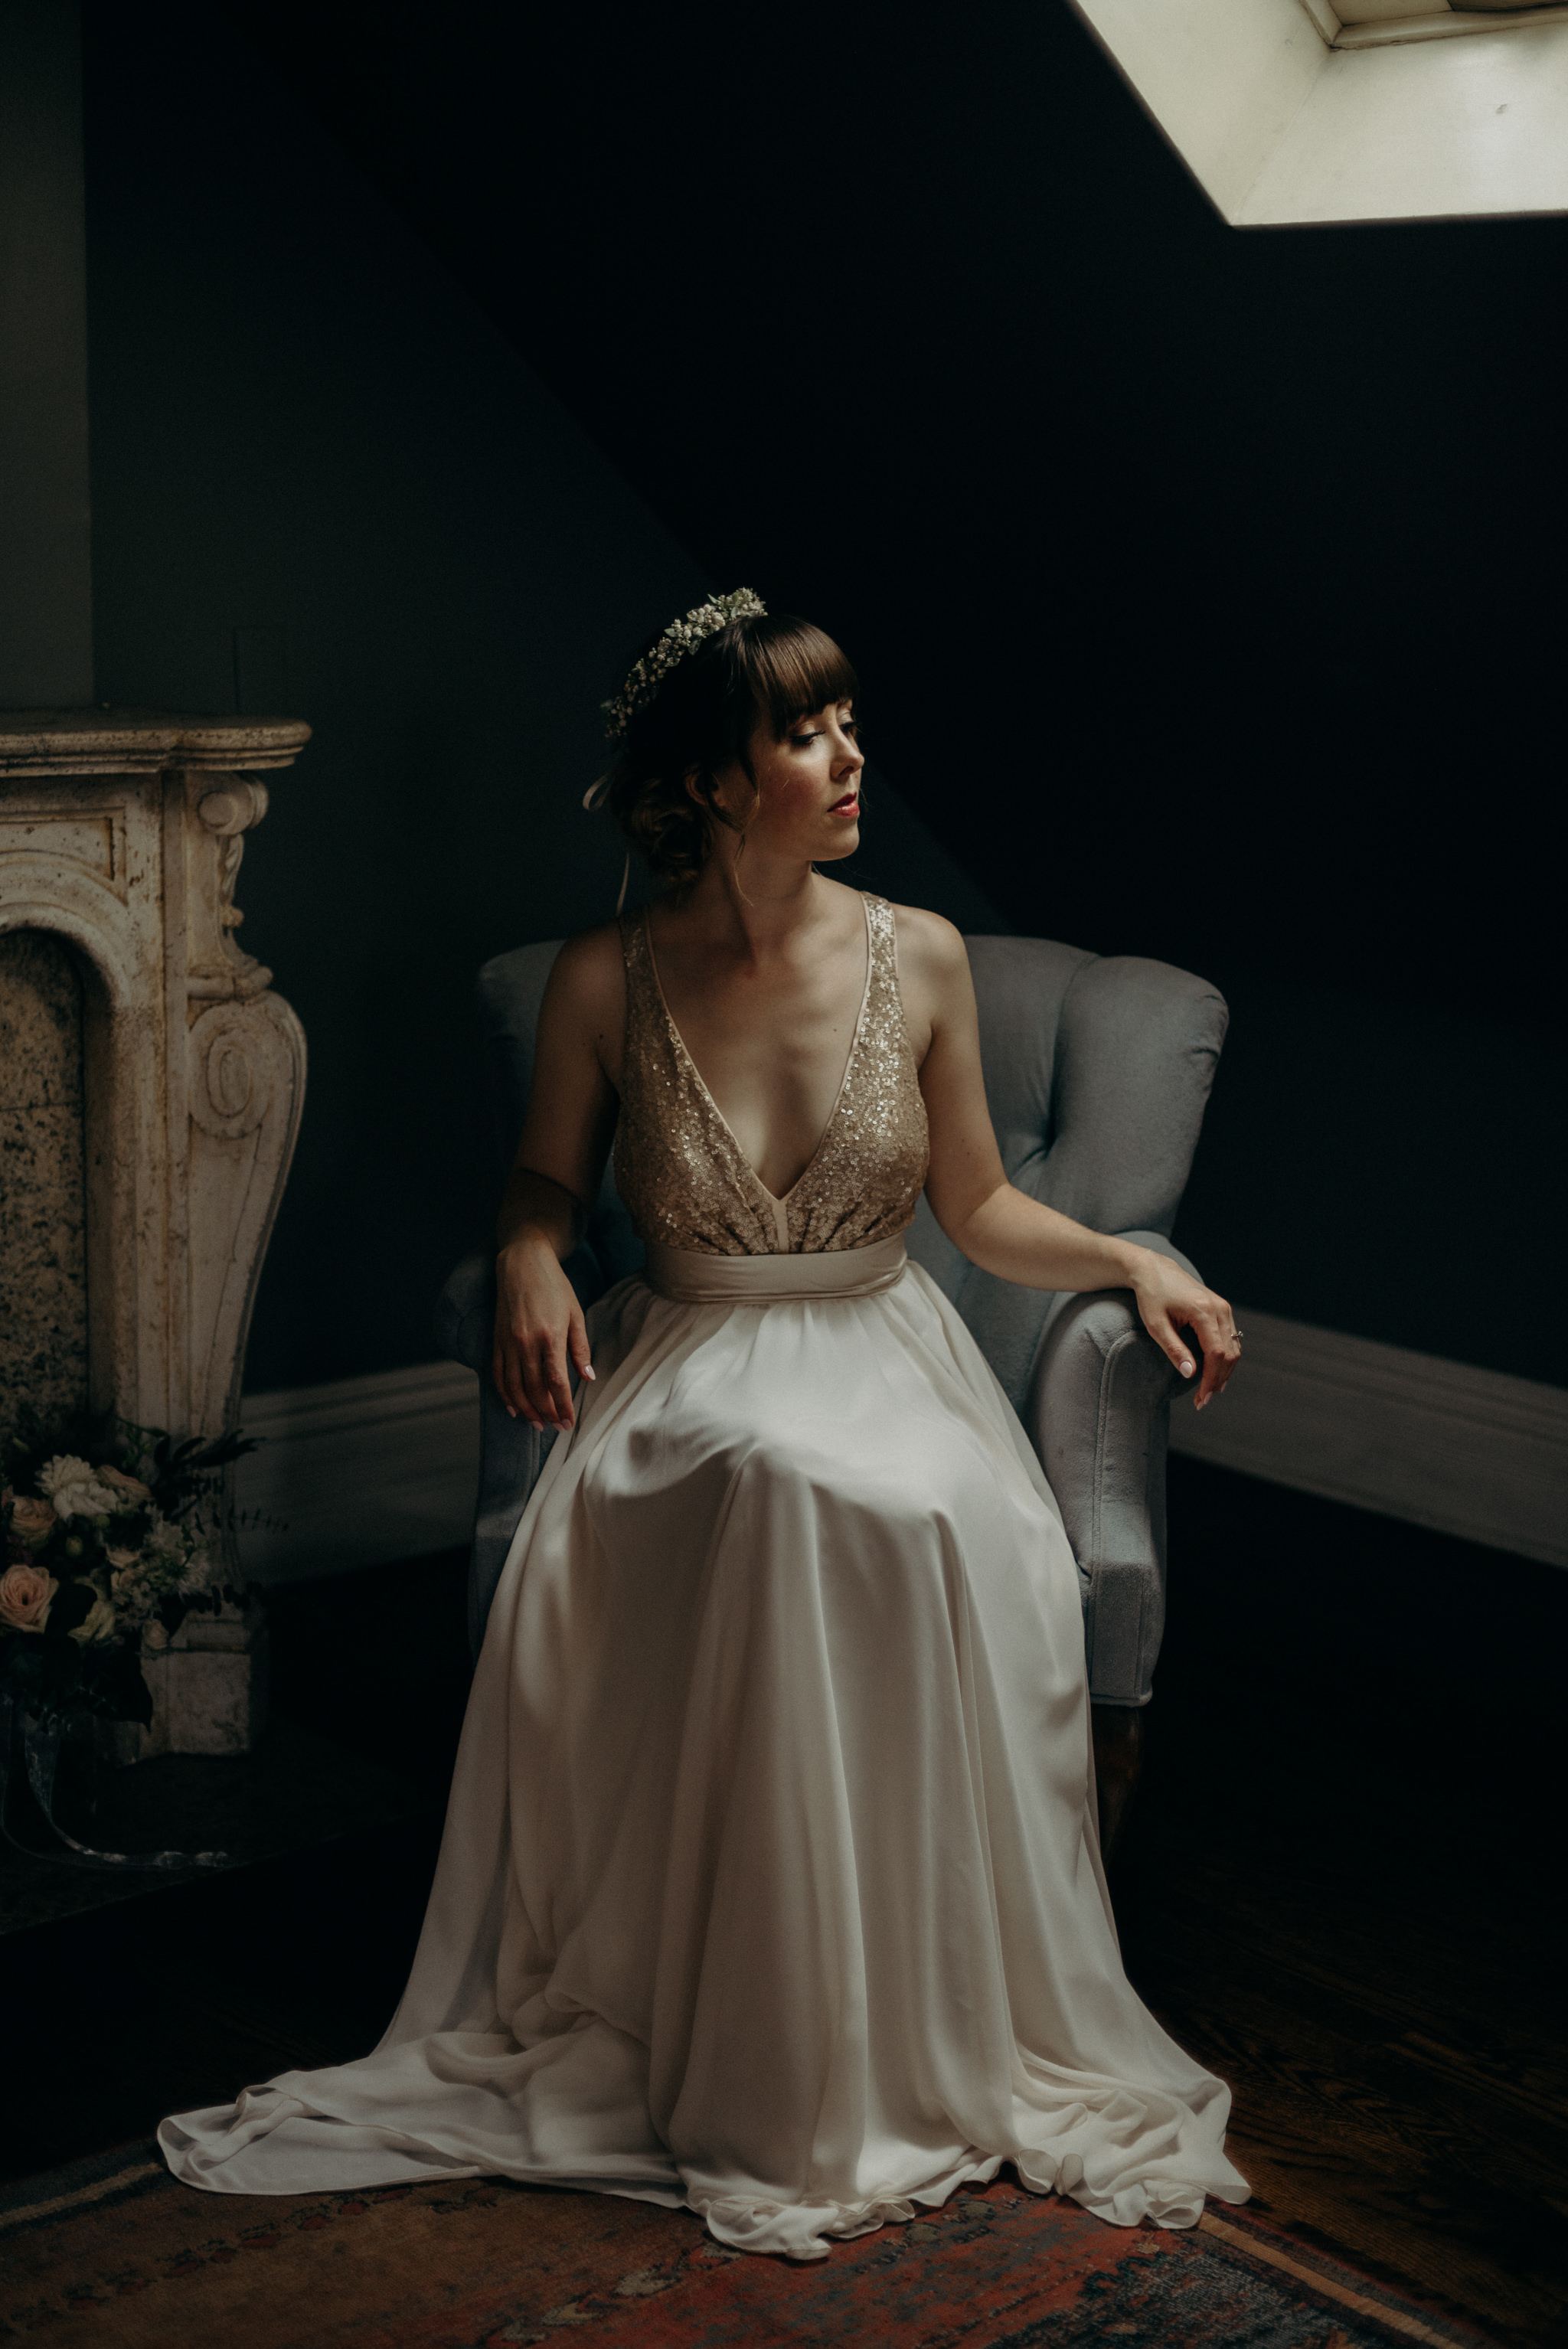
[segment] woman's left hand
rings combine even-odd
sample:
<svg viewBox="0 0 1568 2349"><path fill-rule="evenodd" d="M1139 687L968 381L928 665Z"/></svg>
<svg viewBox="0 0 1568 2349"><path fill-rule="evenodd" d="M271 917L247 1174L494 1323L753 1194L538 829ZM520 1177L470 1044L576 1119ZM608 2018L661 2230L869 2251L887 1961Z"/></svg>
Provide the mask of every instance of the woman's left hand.
<svg viewBox="0 0 1568 2349"><path fill-rule="evenodd" d="M1230 1304L1156 1251L1140 1249L1132 1284L1140 1314L1150 1333L1185 1378L1194 1376L1196 1369L1191 1343L1181 1333L1191 1331L1202 1354L1202 1372L1194 1404L1200 1410L1224 1387L1241 1358L1239 1338Z"/></svg>

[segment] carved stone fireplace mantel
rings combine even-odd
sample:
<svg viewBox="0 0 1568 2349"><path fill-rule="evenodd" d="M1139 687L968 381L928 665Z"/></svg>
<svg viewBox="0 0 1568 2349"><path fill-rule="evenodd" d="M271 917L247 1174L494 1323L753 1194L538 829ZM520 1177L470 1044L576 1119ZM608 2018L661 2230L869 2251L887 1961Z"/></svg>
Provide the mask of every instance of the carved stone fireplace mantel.
<svg viewBox="0 0 1568 2349"><path fill-rule="evenodd" d="M50 1413L84 1402L142 1425L210 1437L233 1426L254 1287L294 1148L304 1083L304 1036L263 965L239 947L234 894L245 833L267 813L266 771L291 766L311 730L299 721L198 719L115 709L0 713L0 1421L22 1394ZM166 1717L158 1742L189 1748L174 1719ZM249 1728L236 1723L213 1743L248 1743Z"/></svg>

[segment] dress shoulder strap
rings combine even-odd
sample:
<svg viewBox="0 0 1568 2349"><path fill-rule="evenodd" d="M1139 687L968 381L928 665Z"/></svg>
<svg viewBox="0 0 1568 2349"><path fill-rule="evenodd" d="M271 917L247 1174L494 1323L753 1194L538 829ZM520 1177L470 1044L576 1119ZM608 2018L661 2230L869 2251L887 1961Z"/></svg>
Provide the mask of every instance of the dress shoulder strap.
<svg viewBox="0 0 1568 2349"><path fill-rule="evenodd" d="M648 1038L659 1036L663 1028L662 1003L647 932L645 909L640 908L618 916L626 990L627 1050L631 1050L634 1037L645 1050Z"/></svg>
<svg viewBox="0 0 1568 2349"><path fill-rule="evenodd" d="M865 903L872 957L878 978L892 979L896 986L896 919L892 903L870 892L861 892Z"/></svg>
<svg viewBox="0 0 1568 2349"><path fill-rule="evenodd" d="M884 898L863 891L868 927L870 954L868 1012L876 1005L895 1007L902 1026L902 997L898 976L896 914L892 905Z"/></svg>

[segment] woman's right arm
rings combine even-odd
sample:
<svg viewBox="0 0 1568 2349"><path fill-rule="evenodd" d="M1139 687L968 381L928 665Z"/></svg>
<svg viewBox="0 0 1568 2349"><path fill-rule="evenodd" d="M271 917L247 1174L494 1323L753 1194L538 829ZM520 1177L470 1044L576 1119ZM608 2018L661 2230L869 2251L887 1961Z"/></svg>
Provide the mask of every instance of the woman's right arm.
<svg viewBox="0 0 1568 2349"><path fill-rule="evenodd" d="M618 934L611 926L567 942L552 968L542 1005L529 1112L498 1216L497 1310L492 1367L496 1388L508 1412L541 1430L571 1430L571 1371L593 1378L583 1314L562 1265L582 1237L613 1138L619 1102L610 1071L618 1071L624 1016L624 993Z"/></svg>

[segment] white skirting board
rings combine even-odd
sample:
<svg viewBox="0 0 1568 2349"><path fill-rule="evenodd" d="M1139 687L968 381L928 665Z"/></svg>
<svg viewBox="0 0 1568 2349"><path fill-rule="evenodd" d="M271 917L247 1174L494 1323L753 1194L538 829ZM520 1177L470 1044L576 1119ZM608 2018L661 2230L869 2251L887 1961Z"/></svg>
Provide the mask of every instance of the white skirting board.
<svg viewBox="0 0 1568 2349"><path fill-rule="evenodd" d="M1223 1397L1199 1414L1179 1399L1171 1412L1171 1447L1189 1456L1554 1565L1568 1566L1568 1391L1237 1308L1244 1361Z"/></svg>
<svg viewBox="0 0 1568 2349"><path fill-rule="evenodd" d="M260 1581L293 1580L455 1549L470 1537L479 1469L478 1379L456 1363L440 1362L285 1392L245 1396L241 1414L243 1432L264 1441L236 1465L236 1497L240 1510L281 1522L241 1530L241 1558L247 1576Z"/></svg>
<svg viewBox="0 0 1568 2349"><path fill-rule="evenodd" d="M1172 1447L1189 1456L1553 1564L1568 1566L1568 1391L1446 1361L1248 1309L1239 1312L1246 1361L1226 1395L1199 1416L1180 1399L1172 1412ZM294 1579L454 1549L469 1541L478 1473L477 1377L457 1364L439 1363L244 1399L242 1426L264 1444L238 1464L238 1505L284 1523L242 1535L245 1571L263 1582Z"/></svg>

